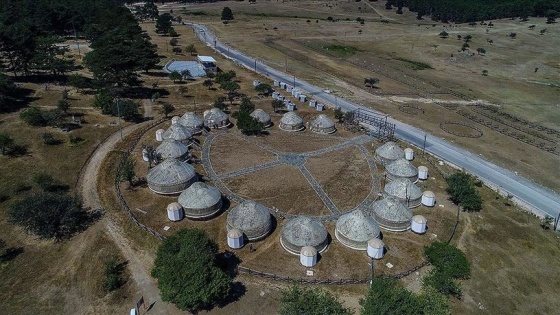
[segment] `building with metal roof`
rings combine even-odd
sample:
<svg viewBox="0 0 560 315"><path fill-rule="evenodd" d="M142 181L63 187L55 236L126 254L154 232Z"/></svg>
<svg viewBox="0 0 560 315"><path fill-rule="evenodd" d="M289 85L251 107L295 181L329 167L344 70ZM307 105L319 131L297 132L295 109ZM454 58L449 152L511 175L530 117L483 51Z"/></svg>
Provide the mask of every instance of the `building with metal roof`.
<svg viewBox="0 0 560 315"><path fill-rule="evenodd" d="M379 225L380 227L389 231L404 231L410 228L411 221L413 214L411 210L403 204L404 203L397 198L388 196L383 199L373 203L369 213Z"/></svg>
<svg viewBox="0 0 560 315"><path fill-rule="evenodd" d="M183 159L188 153L188 148L186 145L179 141L170 138L165 140L156 148L155 152L159 159L167 159L171 158L178 159Z"/></svg>
<svg viewBox="0 0 560 315"><path fill-rule="evenodd" d="M268 208L261 204L253 201L245 200L229 211L227 218L227 230L237 229L243 232L246 238L250 241L256 241L265 238L270 232L272 228L272 220L270 212Z"/></svg>
<svg viewBox="0 0 560 315"><path fill-rule="evenodd" d="M390 141L375 149L375 158L382 164L386 165L398 159L405 157L405 152L394 142Z"/></svg>
<svg viewBox="0 0 560 315"><path fill-rule="evenodd" d="M407 160L402 158L396 160L385 166L387 179L392 180L398 178L406 178L415 183L418 181L418 169Z"/></svg>
<svg viewBox="0 0 560 315"><path fill-rule="evenodd" d="M256 109L249 115L252 117L256 119L263 124L265 128L267 128L271 126L272 124L270 115L265 112L264 110L260 109Z"/></svg>
<svg viewBox="0 0 560 315"><path fill-rule="evenodd" d="M379 237L380 233L380 229L378 224L372 217L364 215L363 211L358 209L351 212L346 213L340 216L336 223L335 236L342 244L350 248L358 250L367 250L367 244L370 239Z"/></svg>
<svg viewBox="0 0 560 315"><path fill-rule="evenodd" d="M204 122L202 118L197 115L193 112L187 112L180 118L179 123L183 126L190 130L193 134L197 134L201 132L204 126Z"/></svg>
<svg viewBox="0 0 560 315"><path fill-rule="evenodd" d="M217 214L221 210L223 203L221 192L217 188L201 182L195 182L188 188L179 195L178 202L182 206L186 217L192 219L201 219L210 218Z"/></svg>
<svg viewBox="0 0 560 315"><path fill-rule="evenodd" d="M328 117L328 116L324 114L320 114L316 119L311 122L310 129L315 132L318 133L328 134L333 133L336 131L335 122Z"/></svg>
<svg viewBox="0 0 560 315"><path fill-rule="evenodd" d="M385 185L384 190L385 195L395 197L399 199L406 205L410 208L420 206L422 198L422 192L420 188L407 178L396 178Z"/></svg>
<svg viewBox="0 0 560 315"><path fill-rule="evenodd" d="M281 119L280 122L279 128L286 131L300 131L304 129L305 128L303 122L302 118L298 116L295 112L289 112L285 113Z"/></svg>
<svg viewBox="0 0 560 315"><path fill-rule="evenodd" d="M148 185L151 190L159 194L177 194L188 188L193 183L197 180L198 176L194 168L190 164L171 158L165 160L150 170L147 175L146 178Z"/></svg>
<svg viewBox="0 0 560 315"><path fill-rule="evenodd" d="M289 252L293 254L299 255L303 246L313 246L319 253L325 251L328 245L328 233L326 228L320 221L304 216L296 216L287 221L282 230L280 241L282 246Z"/></svg>

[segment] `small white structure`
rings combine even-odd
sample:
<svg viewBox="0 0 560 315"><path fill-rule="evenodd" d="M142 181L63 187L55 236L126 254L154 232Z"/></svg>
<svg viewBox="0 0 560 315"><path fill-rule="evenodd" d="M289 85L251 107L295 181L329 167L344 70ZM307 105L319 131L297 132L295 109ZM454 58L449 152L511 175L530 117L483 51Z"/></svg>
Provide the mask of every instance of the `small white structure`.
<svg viewBox="0 0 560 315"><path fill-rule="evenodd" d="M435 204L435 194L431 191L424 191L422 197L422 204L428 207L433 207Z"/></svg>
<svg viewBox="0 0 560 315"><path fill-rule="evenodd" d="M300 262L303 266L308 267L313 267L317 262L317 250L312 246L303 246L300 252Z"/></svg>
<svg viewBox="0 0 560 315"><path fill-rule="evenodd" d="M291 93L293 89L293 87L289 85L286 85L286 91L289 93Z"/></svg>
<svg viewBox="0 0 560 315"><path fill-rule="evenodd" d="M323 111L325 106L323 105L325 104L320 103L316 105L316 110L319 111Z"/></svg>
<svg viewBox="0 0 560 315"><path fill-rule="evenodd" d="M278 80L274 80L273 83L274 86L276 87L280 86L280 82Z"/></svg>
<svg viewBox="0 0 560 315"><path fill-rule="evenodd" d="M182 206L178 203L177 202L173 202L167 206L167 211L168 217L170 221L179 221L183 219L184 215Z"/></svg>
<svg viewBox="0 0 560 315"><path fill-rule="evenodd" d="M145 162L149 162L149 156L148 151L145 147L143 150L142 148L142 158Z"/></svg>
<svg viewBox="0 0 560 315"><path fill-rule="evenodd" d="M427 222L426 218L424 216L420 215L416 215L412 217L411 224L411 230L416 233L419 234L423 234L426 232Z"/></svg>
<svg viewBox="0 0 560 315"><path fill-rule="evenodd" d="M296 107L294 103L290 102L286 105L288 111L294 111Z"/></svg>
<svg viewBox="0 0 560 315"><path fill-rule="evenodd" d="M288 85L284 82L280 82L279 85L281 88L282 89L286 89L286 85Z"/></svg>
<svg viewBox="0 0 560 315"><path fill-rule="evenodd" d="M202 66L207 73L209 72L216 73L217 71L217 64L216 66L217 61L214 58L210 56L203 56L199 55L197 58L198 61Z"/></svg>
<svg viewBox="0 0 560 315"><path fill-rule="evenodd" d="M160 141L159 142L163 141L163 135L165 131L166 130L160 129L159 128L156 132L156 141Z"/></svg>
<svg viewBox="0 0 560 315"><path fill-rule="evenodd" d="M373 238L368 241L367 248L367 255L371 258L376 259L380 259L383 257L384 253L384 242L381 240L377 238Z"/></svg>
<svg viewBox="0 0 560 315"><path fill-rule="evenodd" d="M279 128L286 131L300 131L304 129L305 128L303 122L302 118L298 116L295 112L290 111L283 115L283 116L280 121Z"/></svg>
<svg viewBox="0 0 560 315"><path fill-rule="evenodd" d="M418 169L418 179L421 180L426 180L428 177L428 168L425 166L419 166Z"/></svg>
<svg viewBox="0 0 560 315"><path fill-rule="evenodd" d="M229 230L227 234L227 242L229 247L233 249L239 249L244 246L244 242L243 233L238 229L233 229Z"/></svg>
<svg viewBox="0 0 560 315"><path fill-rule="evenodd" d="M254 80L253 82L253 86L255 87L261 84L262 83L258 80Z"/></svg>
<svg viewBox="0 0 560 315"><path fill-rule="evenodd" d="M315 100L310 100L309 103L309 107L316 107L317 103L317 101Z"/></svg>
<svg viewBox="0 0 560 315"><path fill-rule="evenodd" d="M414 153L413 149L410 148L406 148L404 151L405 155L405 159L409 161L412 161L414 158Z"/></svg>
<svg viewBox="0 0 560 315"><path fill-rule="evenodd" d="M306 102L307 98L306 99L306 95L300 94L299 97L299 101L303 103Z"/></svg>
<svg viewBox="0 0 560 315"><path fill-rule="evenodd" d="M172 117L171 121L172 125L174 125L178 123L179 123L180 119L180 117L179 116L176 116Z"/></svg>

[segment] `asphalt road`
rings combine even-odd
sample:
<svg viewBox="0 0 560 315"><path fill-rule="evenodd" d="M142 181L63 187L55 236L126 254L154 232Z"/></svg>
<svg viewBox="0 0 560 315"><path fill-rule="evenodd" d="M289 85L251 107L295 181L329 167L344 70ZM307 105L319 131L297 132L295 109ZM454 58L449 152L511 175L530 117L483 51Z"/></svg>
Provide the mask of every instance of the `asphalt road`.
<svg viewBox="0 0 560 315"><path fill-rule="evenodd" d="M395 136L420 148L424 146L424 136L427 135L426 142L426 151L476 176L488 185L514 196L517 201L525 204L536 214L540 215L547 214L556 218L560 212L560 196L552 191L513 173L486 160L479 156L439 138L433 136L415 127L400 122L389 117L387 121L396 124ZM278 80L295 86L304 91L308 98L313 98L320 102L335 104L345 111L350 111L360 108L372 111L372 109L329 94L318 87L261 63L257 60L233 49L220 41L203 25L187 23L192 26L200 39L226 57L246 67L254 70L274 80Z"/></svg>

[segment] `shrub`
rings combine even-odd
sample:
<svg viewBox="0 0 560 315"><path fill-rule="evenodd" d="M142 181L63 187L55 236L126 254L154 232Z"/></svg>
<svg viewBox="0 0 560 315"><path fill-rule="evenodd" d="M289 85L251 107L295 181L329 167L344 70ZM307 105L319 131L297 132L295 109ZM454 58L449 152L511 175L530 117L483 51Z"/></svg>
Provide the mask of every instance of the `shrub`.
<svg viewBox="0 0 560 315"><path fill-rule="evenodd" d="M36 107L30 107L20 113L20 118L28 124L32 126L46 126L47 123L45 119L41 110Z"/></svg>
<svg viewBox="0 0 560 315"><path fill-rule="evenodd" d="M351 310L344 307L340 301L326 290L319 288L311 288L301 287L297 285L293 285L287 290L283 291L280 301L279 315L297 315L301 314L316 315L348 315L352 314Z"/></svg>
<svg viewBox="0 0 560 315"><path fill-rule="evenodd" d="M444 271L452 277L457 278L465 279L470 277L470 264L465 255L462 251L453 245L441 242L435 242L426 247L424 251L430 263L435 266L435 267Z"/></svg>
<svg viewBox="0 0 560 315"><path fill-rule="evenodd" d="M103 287L107 293L115 290L121 287L123 283L122 277L121 276L123 271L122 264L119 263L119 258L116 256L114 256L105 262L104 267L104 272Z"/></svg>
<svg viewBox="0 0 560 315"><path fill-rule="evenodd" d="M466 173L462 172L458 172L446 178L448 186L447 191L450 195L450 199L456 204L461 205L465 211L479 211L482 207L482 199L479 193L476 189L474 185L474 178L470 175Z"/></svg>

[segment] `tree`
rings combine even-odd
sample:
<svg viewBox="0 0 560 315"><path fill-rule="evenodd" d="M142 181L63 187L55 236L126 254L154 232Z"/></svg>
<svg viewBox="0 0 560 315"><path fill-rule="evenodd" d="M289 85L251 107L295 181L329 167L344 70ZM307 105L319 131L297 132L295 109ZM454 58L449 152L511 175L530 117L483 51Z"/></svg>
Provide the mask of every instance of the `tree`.
<svg viewBox="0 0 560 315"><path fill-rule="evenodd" d="M155 28L156 28L156 33L161 34L168 34L170 30L172 27L172 17L169 13L165 13L157 17Z"/></svg>
<svg viewBox="0 0 560 315"><path fill-rule="evenodd" d="M255 118L250 116L250 112L242 111L236 112L237 123L237 127L241 130L243 134L250 135L259 135L264 129L264 124L259 121Z"/></svg>
<svg viewBox="0 0 560 315"><path fill-rule="evenodd" d="M228 92L228 96L232 96L236 95L237 91L240 87L236 82L232 81L225 81L227 82L223 82L220 86L220 88L227 91Z"/></svg>
<svg viewBox="0 0 560 315"><path fill-rule="evenodd" d="M70 59L65 59L64 56L69 50L67 45L62 45L62 39L54 36L42 36L36 38L36 51L30 61L30 67L38 71L46 71L53 75L63 74L71 70L74 66L74 61Z"/></svg>
<svg viewBox="0 0 560 315"><path fill-rule="evenodd" d="M558 18L558 11L551 9L546 12L546 17L547 19L546 23L549 24L555 23L556 18Z"/></svg>
<svg viewBox="0 0 560 315"><path fill-rule="evenodd" d="M334 115L335 119L337 119L339 123L342 123L344 121L345 115L343 111L339 108L336 108L334 111Z"/></svg>
<svg viewBox="0 0 560 315"><path fill-rule="evenodd" d="M373 87L375 84L379 83L379 79L375 78L365 78L364 80L364 84L367 86Z"/></svg>
<svg viewBox="0 0 560 315"><path fill-rule="evenodd" d="M545 215L545 217L541 219L541 225L540 223L542 229L546 230L550 229L553 223L554 219L554 218L548 215Z"/></svg>
<svg viewBox="0 0 560 315"><path fill-rule="evenodd" d="M2 155L6 155L9 151L15 142L15 140L5 133L0 133L0 152Z"/></svg>
<svg viewBox="0 0 560 315"><path fill-rule="evenodd" d="M32 126L45 126L47 123L45 119L41 110L36 107L29 107L20 113L20 118L28 124Z"/></svg>
<svg viewBox="0 0 560 315"><path fill-rule="evenodd" d="M115 99L107 89L104 89L94 96L94 101L93 106L101 110L102 114L111 114L115 111L113 110L115 103Z"/></svg>
<svg viewBox="0 0 560 315"><path fill-rule="evenodd" d="M313 315L349 315L353 313L350 309L344 307L337 297L334 296L326 290L319 288L311 288L301 287L294 284L288 289L283 291L280 301L279 312L280 315L298 315L302 314Z"/></svg>
<svg viewBox="0 0 560 315"><path fill-rule="evenodd" d="M225 102L224 104L225 98L223 97L219 97L214 101L213 106L213 107L217 108L221 110L227 109L226 108Z"/></svg>
<svg viewBox="0 0 560 315"><path fill-rule="evenodd" d="M213 81L211 79L207 79L203 81L203 86L207 87L210 90L213 85Z"/></svg>
<svg viewBox="0 0 560 315"><path fill-rule="evenodd" d="M480 55L484 55L486 52L487 51L483 48L477 48L477 53Z"/></svg>
<svg viewBox="0 0 560 315"><path fill-rule="evenodd" d="M5 112L13 108L15 108L14 104L17 104L18 98L21 91L14 83L11 77L5 75L0 69L0 113Z"/></svg>
<svg viewBox="0 0 560 315"><path fill-rule="evenodd" d="M77 198L66 195L47 193L40 193L30 195L15 203L11 208L8 214L10 222L24 227L27 231L45 239L53 238L59 240L70 236L84 229L90 223L91 219L87 212L83 209L81 201Z"/></svg>
<svg viewBox="0 0 560 315"><path fill-rule="evenodd" d="M181 96L185 96L183 95L188 92L188 87L187 87L183 85L184 86L180 86L178 89L179 92Z"/></svg>
<svg viewBox="0 0 560 315"><path fill-rule="evenodd" d="M114 116L118 116L122 117L125 121L138 121L140 115L139 112L140 103L127 99L118 99L116 103L116 113L111 114Z"/></svg>
<svg viewBox="0 0 560 315"><path fill-rule="evenodd" d="M236 72L234 70L230 70L226 72L220 72L216 75L215 80L216 83L221 84L228 81L232 81L236 76Z"/></svg>
<svg viewBox="0 0 560 315"><path fill-rule="evenodd" d="M133 187L134 185L134 178L136 177L135 168L136 163L135 162L130 156L127 152L125 157L121 160L116 177L116 181L119 182L127 181L129 183L129 187Z"/></svg>
<svg viewBox="0 0 560 315"><path fill-rule="evenodd" d="M176 46L178 43L178 39L176 38L172 38L169 42L170 45L172 46Z"/></svg>
<svg viewBox="0 0 560 315"><path fill-rule="evenodd" d="M467 35L464 37L464 41L467 43L471 41L472 37L472 35Z"/></svg>
<svg viewBox="0 0 560 315"><path fill-rule="evenodd" d="M462 293L460 284L453 280L456 279L466 279L470 277L470 264L465 255L461 250L451 244L440 242L433 242L430 246L426 246L424 250L429 262L435 267L424 280L425 286L431 287L443 294L448 295L452 295L460 297Z"/></svg>
<svg viewBox="0 0 560 315"><path fill-rule="evenodd" d="M446 38L450 35L445 31L443 31L439 33L439 36L442 38Z"/></svg>
<svg viewBox="0 0 560 315"><path fill-rule="evenodd" d="M450 195L450 199L456 204L461 205L465 211L479 211L482 207L482 199L479 193L474 186L474 180L472 176L466 173L462 172L457 172L447 177L446 179L448 186L447 191Z"/></svg>
<svg viewBox="0 0 560 315"><path fill-rule="evenodd" d="M422 302L423 306L423 314L430 315L451 315L451 309L449 299L444 295L439 292L431 286L423 286L420 298Z"/></svg>
<svg viewBox="0 0 560 315"><path fill-rule="evenodd" d="M172 104L165 102L162 105L162 113L164 114L165 118L167 118L169 114L173 112L175 109L175 108Z"/></svg>
<svg viewBox="0 0 560 315"><path fill-rule="evenodd" d="M68 84L71 86L75 87L77 92L80 92L80 90L86 89L91 87L90 80L87 78L83 76L75 74L72 74L68 76Z"/></svg>
<svg viewBox="0 0 560 315"><path fill-rule="evenodd" d="M54 179L51 175L41 172L42 173L35 174L33 177L33 182L40 187L43 192L53 192L66 190L67 186L61 184L58 180Z"/></svg>
<svg viewBox="0 0 560 315"><path fill-rule="evenodd" d="M173 53L177 55L182 53L182 49L181 48L176 46L177 47L173 47L172 49Z"/></svg>
<svg viewBox="0 0 560 315"><path fill-rule="evenodd" d="M149 1L145 3L143 7L139 8L138 13L139 18L143 20L143 19L147 19L154 20L158 18L159 14L158 8L157 7L154 3L153 1Z"/></svg>
<svg viewBox="0 0 560 315"><path fill-rule="evenodd" d="M248 97L243 97L239 108L239 112L242 112L250 114L251 113L255 110L255 106L252 102Z"/></svg>
<svg viewBox="0 0 560 315"><path fill-rule="evenodd" d="M190 53L191 56L197 54L197 50L195 46L193 45L195 44L190 44L185 47L185 52Z"/></svg>
<svg viewBox="0 0 560 315"><path fill-rule="evenodd" d="M511 39L515 39L516 37L516 33L515 32L511 32L509 35L509 36Z"/></svg>
<svg viewBox="0 0 560 315"><path fill-rule="evenodd" d="M282 108L284 105L282 101L273 99L275 100L273 100L271 101L271 105L275 113L277 113L278 109Z"/></svg>
<svg viewBox="0 0 560 315"><path fill-rule="evenodd" d="M180 36L179 35L173 27L170 27L168 31L168 35L175 38L176 37Z"/></svg>
<svg viewBox="0 0 560 315"><path fill-rule="evenodd" d="M69 99L63 98L57 102L57 108L66 114L67 112L70 108L70 104L68 100Z"/></svg>
<svg viewBox="0 0 560 315"><path fill-rule="evenodd" d="M173 80L173 83L176 83L176 81L181 81L183 77L182 78L181 74L177 71L176 70L169 73L169 79Z"/></svg>
<svg viewBox="0 0 560 315"><path fill-rule="evenodd" d="M259 83L255 88L255 89L259 94L268 95L272 93L274 91L272 87L268 84L264 83Z"/></svg>
<svg viewBox="0 0 560 315"><path fill-rule="evenodd" d="M103 287L107 293L115 290L122 286L123 282L121 276L123 272L123 265L119 261L119 256L114 256L107 260L104 264L104 272Z"/></svg>
<svg viewBox="0 0 560 315"><path fill-rule="evenodd" d="M374 278L365 299L360 300L361 309L360 313L363 315L371 315L378 314L383 315L387 314L402 315L417 315L423 313L423 305L421 300L407 289L403 288L397 280L389 278Z"/></svg>
<svg viewBox="0 0 560 315"><path fill-rule="evenodd" d="M233 13L231 9L228 7L224 7L221 14L221 20L225 21L229 21L234 19Z"/></svg>
<svg viewBox="0 0 560 315"><path fill-rule="evenodd" d="M181 71L180 74L183 79L187 79L192 77L191 72L187 69L185 69Z"/></svg>
<svg viewBox="0 0 560 315"><path fill-rule="evenodd" d="M193 312L205 307L209 307L226 298L230 291L232 279L222 270L217 266L216 257L218 246L214 241L210 240L203 230L195 229L183 229L164 240L158 249L151 275L157 279L163 301L174 303L179 309Z"/></svg>

